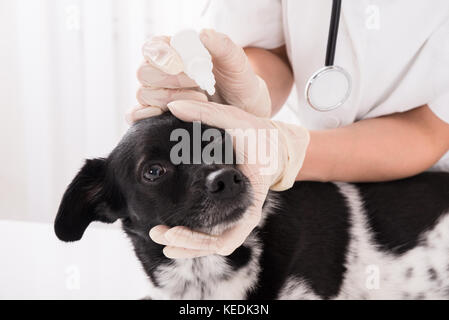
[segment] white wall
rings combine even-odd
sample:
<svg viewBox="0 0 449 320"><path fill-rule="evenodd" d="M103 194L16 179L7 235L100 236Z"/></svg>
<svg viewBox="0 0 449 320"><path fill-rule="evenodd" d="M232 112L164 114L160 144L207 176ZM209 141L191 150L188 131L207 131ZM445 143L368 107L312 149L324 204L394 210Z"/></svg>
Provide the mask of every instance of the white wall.
<svg viewBox="0 0 449 320"><path fill-rule="evenodd" d="M127 128L124 118L125 112L136 104L135 94L138 87L136 71L142 61L141 46L149 36L159 34L170 34L188 26L197 26L205 1L163 0L0 0L0 141L2 156L0 160L0 219L9 219L44 222L52 221L63 191L86 158L105 156L113 149Z"/></svg>
<svg viewBox="0 0 449 320"><path fill-rule="evenodd" d="M24 139L24 135L23 124L20 116L18 79L17 66L17 35L14 27L14 16L11 14L13 6L13 1L4 1L0 0L0 146L1 150L0 165L0 218L7 215L10 217L19 216L26 211L26 201L24 198L24 191L26 188L26 175L24 174L26 163L24 149L22 146Z"/></svg>

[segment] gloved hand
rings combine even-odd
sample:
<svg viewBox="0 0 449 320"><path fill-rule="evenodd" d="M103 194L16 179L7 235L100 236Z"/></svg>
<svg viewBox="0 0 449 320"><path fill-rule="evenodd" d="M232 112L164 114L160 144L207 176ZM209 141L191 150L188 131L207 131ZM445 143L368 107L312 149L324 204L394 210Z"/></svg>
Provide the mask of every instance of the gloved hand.
<svg viewBox="0 0 449 320"><path fill-rule="evenodd" d="M234 228L229 229L219 236L213 236L195 232L183 227L177 227L170 229L165 226L157 226L150 231L150 236L155 242L165 246L164 253L167 257L174 259L193 258L215 254L228 256L241 246L252 231L260 223L263 205L270 189L277 191L283 191L292 187L303 164L310 139L309 133L305 128L256 117L236 107L211 103L191 101L176 101L168 105L169 110L179 119L188 122L198 121L214 127L225 129L236 140L242 137L245 130L256 130L257 144L257 149L262 148L273 157L268 157L268 163L262 163L261 158L249 163L250 156L248 150L236 149L237 159L246 159L240 168L250 181L253 190L254 200L253 204ZM234 148L243 146L234 144Z"/></svg>
<svg viewBox="0 0 449 320"><path fill-rule="evenodd" d="M166 111L168 102L179 100L185 100L208 101L208 97L212 101L233 105L260 117L271 117L271 99L265 81L255 74L243 49L235 44L226 35L210 30L203 30L200 35L200 39L210 53L213 59L217 93L213 97L209 97L198 89L198 85L183 72L184 68L181 58L171 46L169 37L155 37L144 45L143 50L145 61L138 71L138 78L142 86L139 90L137 96L138 100L141 105L133 109L128 113L127 118L130 123L146 118L159 115Z"/></svg>

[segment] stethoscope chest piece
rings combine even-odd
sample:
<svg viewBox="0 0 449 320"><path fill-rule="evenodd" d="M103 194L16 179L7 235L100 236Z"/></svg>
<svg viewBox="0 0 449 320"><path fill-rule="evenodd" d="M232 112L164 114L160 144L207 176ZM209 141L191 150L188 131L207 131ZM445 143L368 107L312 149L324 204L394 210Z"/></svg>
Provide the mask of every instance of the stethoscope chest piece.
<svg viewBox="0 0 449 320"><path fill-rule="evenodd" d="M336 66L329 66L323 68L315 73L307 83L305 94L308 104L317 111L324 112L331 111L338 108L347 102L351 94L352 89L351 76L343 68Z"/></svg>

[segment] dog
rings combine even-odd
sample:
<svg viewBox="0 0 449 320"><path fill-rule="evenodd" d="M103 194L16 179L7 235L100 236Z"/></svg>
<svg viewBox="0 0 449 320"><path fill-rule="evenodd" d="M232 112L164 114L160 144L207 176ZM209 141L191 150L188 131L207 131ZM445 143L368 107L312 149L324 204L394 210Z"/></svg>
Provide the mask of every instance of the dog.
<svg viewBox="0 0 449 320"><path fill-rule="evenodd" d="M192 124L182 122L168 113L159 117L143 120L135 124L108 158L88 160L65 192L55 222L55 233L61 241L71 242L80 240L91 222L113 223L120 220L149 279L151 299L230 300L401 299L449 299L449 173L424 173L415 177L393 182L353 184L340 183L298 182L290 190L280 193L270 192L263 209L263 219L241 247L228 257L215 255L195 259L171 260L162 255L163 246L153 243L148 232L157 225L182 226L205 232L232 227L240 220L252 202L252 190L249 181L235 164L213 164L173 165L170 160L170 153L175 144L170 135L177 128L192 132ZM202 126L203 131L210 127Z"/></svg>

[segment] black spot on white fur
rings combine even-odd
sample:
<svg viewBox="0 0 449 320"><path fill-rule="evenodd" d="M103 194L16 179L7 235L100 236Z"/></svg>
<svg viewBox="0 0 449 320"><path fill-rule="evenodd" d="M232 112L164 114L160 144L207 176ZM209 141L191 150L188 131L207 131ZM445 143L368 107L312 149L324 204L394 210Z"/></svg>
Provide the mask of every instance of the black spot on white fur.
<svg viewBox="0 0 449 320"><path fill-rule="evenodd" d="M436 271L433 267L429 268L428 271L429 279L432 281L437 281L438 279L438 275Z"/></svg>
<svg viewBox="0 0 449 320"><path fill-rule="evenodd" d="M414 270L414 269L410 267L411 268L407 268L405 275L405 278L408 279L412 278Z"/></svg>
<svg viewBox="0 0 449 320"><path fill-rule="evenodd" d="M449 207L449 193L448 174L425 173L418 176L403 180L378 184L358 184L368 218L368 222L377 243L384 251L400 255L417 246L420 242L420 237L425 231L434 227L443 213L447 212Z"/></svg>
<svg viewBox="0 0 449 320"><path fill-rule="evenodd" d="M267 219L266 225L261 233L261 237L264 244L264 251L260 262L264 267L260 276L259 289L249 296L253 299L275 299L284 282L286 276L295 276L305 281L316 294L324 298L331 298L338 295L346 269L345 262L349 240L349 230L350 224L347 206L338 189L334 184L306 182L298 183L290 190L280 195L282 205L278 212ZM322 201L324 194L327 201Z"/></svg>

